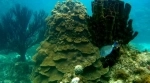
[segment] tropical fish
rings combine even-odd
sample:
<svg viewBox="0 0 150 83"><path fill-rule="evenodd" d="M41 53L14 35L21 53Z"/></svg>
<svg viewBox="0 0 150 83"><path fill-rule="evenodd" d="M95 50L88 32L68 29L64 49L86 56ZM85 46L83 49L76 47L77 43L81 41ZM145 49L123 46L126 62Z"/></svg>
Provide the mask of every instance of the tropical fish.
<svg viewBox="0 0 150 83"><path fill-rule="evenodd" d="M116 42L113 43L115 44L103 46L100 50L100 56L105 57L111 53L115 46L116 48L118 45L118 43Z"/></svg>

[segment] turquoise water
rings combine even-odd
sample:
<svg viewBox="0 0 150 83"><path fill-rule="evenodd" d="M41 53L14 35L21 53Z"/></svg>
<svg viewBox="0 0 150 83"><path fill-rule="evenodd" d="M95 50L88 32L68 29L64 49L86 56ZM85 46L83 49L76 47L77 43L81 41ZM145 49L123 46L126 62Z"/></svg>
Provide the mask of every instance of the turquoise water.
<svg viewBox="0 0 150 83"><path fill-rule="evenodd" d="M149 47L150 41L150 35L149 37L150 31L150 22L149 24L150 20L150 14L149 16L150 12L149 7L150 1L148 0L136 1L138 0L123 0L126 2L131 4L132 5L132 9L130 14L130 18L134 19L133 20L133 26L134 30L139 32L138 36L130 43L134 43L132 44L136 45L137 48L141 50L146 49L150 50L150 45ZM0 15L3 15L7 10L8 12L8 9L12 7L14 4L19 3L24 6L26 6L31 9L35 11L41 10L42 9L46 11L46 12L50 14L51 11L54 7L57 2L58 1L62 1L64 0L29 0L31 1L23 0L1 0L0 2L1 6L0 4L0 10L3 12L0 12ZM88 14L91 15L91 1L93 0L78 0L80 1L86 6ZM143 47L142 48L140 47L139 46L139 45Z"/></svg>
<svg viewBox="0 0 150 83"><path fill-rule="evenodd" d="M149 7L150 1L148 0L139 1L133 0L123 0L126 2L130 3L132 5L132 9L130 14L130 18L134 19L133 20L133 26L134 30L138 31L139 32L138 36L130 43L133 43L135 46L136 47L140 50L146 49L150 50L150 35L149 37L150 33L150 27L149 29L150 25L150 22L149 24L150 20L150 14L149 16L150 12Z"/></svg>
<svg viewBox="0 0 150 83"><path fill-rule="evenodd" d="M139 0L141 1L133 0L122 0L124 1L131 4L132 7L130 15L130 18L133 19L133 27L134 31L138 31L139 33L137 37L130 42L131 45L141 51L147 50L150 51L150 12L149 8L150 0ZM65 1L63 0L0 0L0 17L4 15L5 15L6 12L13 7L14 7L14 5L19 3L21 6L25 6L30 9L34 11L38 11L43 10L50 15L51 15L51 11L54 7L57 2L60 1ZM5 62L9 61L13 63L13 59L14 61L19 55L15 53L9 53L7 54L0 54L0 60L1 62ZM28 61L31 61L31 57L36 53L36 49L39 45L38 43L37 45L30 47L31 48L27 50L26 57ZM83 3L87 9L87 13L90 15L92 15L91 6L91 1L93 0L78 0ZM1 79L0 78L0 83L1 83ZM4 56L7 55L9 56ZM7 71L9 71L8 69ZM1 77L1 73L0 75ZM9 83L8 81L7 83Z"/></svg>

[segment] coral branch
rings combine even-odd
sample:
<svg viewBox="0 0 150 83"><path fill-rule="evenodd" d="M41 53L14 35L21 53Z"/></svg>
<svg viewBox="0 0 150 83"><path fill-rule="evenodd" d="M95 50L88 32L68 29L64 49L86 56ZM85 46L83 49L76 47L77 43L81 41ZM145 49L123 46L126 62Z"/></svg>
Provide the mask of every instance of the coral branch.
<svg viewBox="0 0 150 83"><path fill-rule="evenodd" d="M43 40L45 27L45 19L47 15L44 11L36 12L33 17L33 21L31 18L32 18L32 11L25 7L21 7L18 3L14 8L10 9L10 11L3 16L2 19L2 25L0 31L2 35L0 36L1 40L1 45L3 45L3 47L1 47L1 50L8 50L12 51L17 52L20 56L21 61L25 61L25 56L27 49L35 44L41 42L39 41Z"/></svg>

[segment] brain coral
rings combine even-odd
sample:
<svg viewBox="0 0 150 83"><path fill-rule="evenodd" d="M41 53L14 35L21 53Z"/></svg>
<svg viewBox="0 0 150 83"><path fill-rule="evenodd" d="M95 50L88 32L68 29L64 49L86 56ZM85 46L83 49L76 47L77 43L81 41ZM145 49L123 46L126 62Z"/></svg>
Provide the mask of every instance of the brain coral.
<svg viewBox="0 0 150 83"><path fill-rule="evenodd" d="M77 1L69 0L61 2L58 2L55 7L52 11L51 13L52 15L46 18L48 19L46 19L48 30L47 28L46 37L47 37L41 44L37 51L38 51L34 56L33 60L34 60L36 64L35 71L32 76L33 82L34 83L55 83L63 81L61 82L67 83L71 82L71 77L74 77L74 67L77 65L82 65L84 70L81 76L84 80L85 78L88 83L92 83L93 80L98 80L101 76L107 72L107 69L102 68L102 65L98 58L99 58L99 49L95 46L88 40L90 40L89 36L90 36L89 32L87 28L86 21L87 16L86 9L83 5L83 4ZM92 71L88 70L92 68Z"/></svg>

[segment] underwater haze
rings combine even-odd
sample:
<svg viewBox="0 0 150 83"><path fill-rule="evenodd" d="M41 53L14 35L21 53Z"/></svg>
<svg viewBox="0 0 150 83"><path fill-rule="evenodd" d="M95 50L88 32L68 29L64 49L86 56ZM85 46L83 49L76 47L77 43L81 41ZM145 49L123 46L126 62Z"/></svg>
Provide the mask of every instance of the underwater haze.
<svg viewBox="0 0 150 83"><path fill-rule="evenodd" d="M126 2L130 3L132 7L130 15L130 18L133 19L133 26L134 30L138 31L139 33L138 35L131 43L135 45L138 49L144 51L142 50L146 49L150 50L150 35L149 37L150 33L150 27L149 29L150 25L150 22L149 24L150 20L150 12L149 8L150 0L144 0L140 1L132 0L123 0Z"/></svg>
<svg viewBox="0 0 150 83"><path fill-rule="evenodd" d="M136 1L138 0L122 0L124 1L131 4L132 7L130 15L130 18L133 19L133 27L134 31L138 31L139 33L137 37L135 37L135 39L131 41L131 44L135 46L138 49L142 51L145 50L150 50L150 27L149 29L150 25L150 14L149 16L150 12L149 7L150 1L148 0ZM26 6L31 9L35 11L43 9L44 10L50 15L51 11L54 7L57 2L60 1L64 1L62 0L29 0L31 1L25 0L1 0L0 3L0 7L1 13L0 11L0 16L6 13L9 9L10 8L16 4L17 3L21 4L22 6ZM78 0L81 2L85 5L87 9L87 13L90 15L92 14L91 9L91 1L93 0Z"/></svg>

